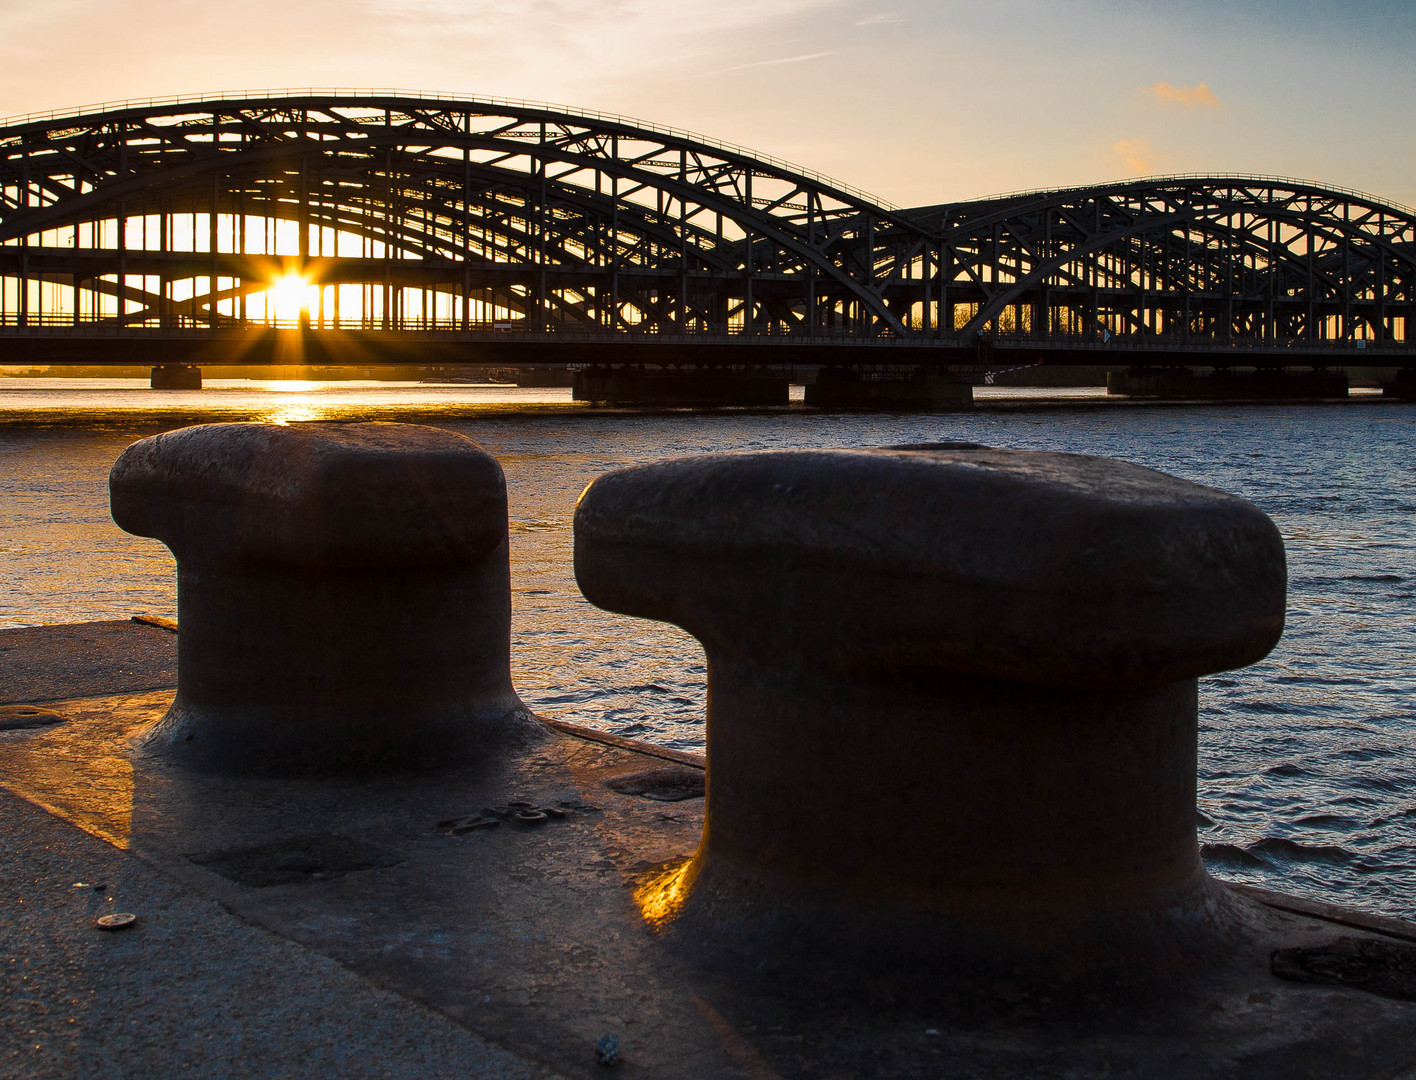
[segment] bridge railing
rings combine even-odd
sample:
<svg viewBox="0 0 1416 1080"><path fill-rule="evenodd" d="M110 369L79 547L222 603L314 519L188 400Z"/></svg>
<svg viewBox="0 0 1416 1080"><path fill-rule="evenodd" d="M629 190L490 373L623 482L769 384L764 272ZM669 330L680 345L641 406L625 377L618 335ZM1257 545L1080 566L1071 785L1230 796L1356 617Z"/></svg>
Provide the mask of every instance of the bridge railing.
<svg viewBox="0 0 1416 1080"><path fill-rule="evenodd" d="M1108 336L1101 331L1073 334L1054 334L1047 337L1007 331L979 335L976 340L1011 349L1050 348L1082 349L1099 353L1154 352L1236 353L1259 352L1330 353L1334 351L1350 351L1354 353L1374 353L1387 350L1409 353L1416 343L1399 337L1380 340L1372 338L1324 339L1298 338L1267 338L1261 335L1233 334L1226 338L1207 338L1195 335L1156 333Z"/></svg>
<svg viewBox="0 0 1416 1080"><path fill-rule="evenodd" d="M312 312L308 318L275 316L238 320L223 315L213 328L209 316L178 313L121 323L111 314L97 315L82 313L77 320L67 311L31 311L22 318L15 310L0 311L0 329L20 328L97 336L118 336L144 332L217 333L272 330L377 331L401 335L428 333L454 335L468 331L496 335L532 334L560 339L572 335L584 338L610 339L628 336L655 338L731 337L798 338L806 336L819 340L880 338L895 340L891 336L843 328L819 329L808 335L766 327L748 328L738 322L725 328L675 330L667 333L647 325L622 327L613 330L550 325L544 330L535 330L526 325L498 319L470 318L465 324L459 316L407 316L387 326L379 314L335 317L328 313L321 317Z"/></svg>
<svg viewBox="0 0 1416 1080"><path fill-rule="evenodd" d="M466 329L455 320L429 320L424 324L385 328L377 321L345 321L338 325L284 319L265 322L226 322L213 329L205 319L176 315L161 324L156 321L121 326L111 321L83 321L75 325L70 317L48 314L21 322L14 312L0 313L0 339L25 338L107 340L209 340L303 330L312 334L353 334L378 339L436 342L483 341L562 343L660 343L664 344L759 343L785 347L848 346L900 351L946 349L972 350L982 344L1011 352L1062 350L1095 354L1095 363L1124 362L1127 355L1161 353L1210 357L1223 353L1232 354L1238 364L1246 354L1265 355L1350 354L1352 363L1382 363L1381 356L1392 355L1409 358L1416 349L1416 341L1364 339L1346 340L1269 339L1238 335L1226 340L1160 335L1103 338L1093 334L1034 336L1024 333L1002 333L983 336L889 336L839 331L804 333L747 332L742 326L723 330L689 332L622 329L617 331L559 328L540 331L523 328L501 329L491 323L471 322Z"/></svg>

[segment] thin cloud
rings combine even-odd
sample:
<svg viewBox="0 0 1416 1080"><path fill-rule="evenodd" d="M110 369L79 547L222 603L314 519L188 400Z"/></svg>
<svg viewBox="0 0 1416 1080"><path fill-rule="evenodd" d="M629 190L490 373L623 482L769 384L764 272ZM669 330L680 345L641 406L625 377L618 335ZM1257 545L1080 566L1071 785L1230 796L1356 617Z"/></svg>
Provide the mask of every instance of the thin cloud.
<svg viewBox="0 0 1416 1080"><path fill-rule="evenodd" d="M1222 107L1222 102L1210 89L1205 81L1192 86L1182 86L1178 87L1167 81L1161 81L1153 86L1142 88L1142 92L1152 96L1161 103L1178 105L1188 108L1215 108Z"/></svg>
<svg viewBox="0 0 1416 1080"><path fill-rule="evenodd" d="M751 67L772 66L804 62L826 57L834 54L834 50L825 51L760 61L742 65L742 67Z"/></svg>
<svg viewBox="0 0 1416 1080"><path fill-rule="evenodd" d="M755 68L776 66L807 62L835 55L835 50L818 52L750 62L709 72L701 73L705 75L717 75L737 71Z"/></svg>
<svg viewBox="0 0 1416 1080"><path fill-rule="evenodd" d="M601 29L626 41L631 49L643 49L644 43L658 35L681 37L710 32L726 32L755 28L772 21L794 18L837 3L841 0L722 0L710 5L694 0L360 0L370 12L400 20L411 30L420 30L433 38L448 32L474 33L480 29L490 30L499 37L536 27L573 27L575 36L599 37Z"/></svg>
<svg viewBox="0 0 1416 1080"><path fill-rule="evenodd" d="M903 11L890 11L868 16L856 21L855 26L864 26L900 23L903 18Z"/></svg>
<svg viewBox="0 0 1416 1080"><path fill-rule="evenodd" d="M1416 14L1407 12L1381 15L1360 16L1326 21L1339 24L1346 23L1359 23L1389 20L1409 20L1416 18Z"/></svg>
<svg viewBox="0 0 1416 1080"><path fill-rule="evenodd" d="M1142 139L1122 138L1112 145L1112 150L1124 163L1128 171L1134 174L1154 174L1155 154L1148 140Z"/></svg>

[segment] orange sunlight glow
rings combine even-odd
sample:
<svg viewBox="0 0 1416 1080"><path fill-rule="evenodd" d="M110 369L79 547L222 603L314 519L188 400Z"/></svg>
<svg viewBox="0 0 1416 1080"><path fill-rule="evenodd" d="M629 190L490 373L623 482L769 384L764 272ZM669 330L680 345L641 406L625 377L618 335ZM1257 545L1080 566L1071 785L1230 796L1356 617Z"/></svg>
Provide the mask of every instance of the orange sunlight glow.
<svg viewBox="0 0 1416 1080"><path fill-rule="evenodd" d="M634 892L634 898L643 919L654 928L661 928L678 913L687 897L688 889L695 875L695 867L692 860L686 860L641 882Z"/></svg>
<svg viewBox="0 0 1416 1080"><path fill-rule="evenodd" d="M1143 92L1150 95L1161 103L1180 105L1186 108L1220 108L1223 104L1204 81L1192 86L1176 86L1167 81L1161 81L1153 86L1142 88Z"/></svg>
<svg viewBox="0 0 1416 1080"><path fill-rule="evenodd" d="M318 303L319 288L307 276L291 271L275 279L266 291L268 314L279 324L296 323Z"/></svg>
<svg viewBox="0 0 1416 1080"><path fill-rule="evenodd" d="M283 426L295 423L315 421L326 419L326 411L316 407L301 405L285 405L272 410L259 417L262 422ZM298 384L295 389L309 389L313 384Z"/></svg>

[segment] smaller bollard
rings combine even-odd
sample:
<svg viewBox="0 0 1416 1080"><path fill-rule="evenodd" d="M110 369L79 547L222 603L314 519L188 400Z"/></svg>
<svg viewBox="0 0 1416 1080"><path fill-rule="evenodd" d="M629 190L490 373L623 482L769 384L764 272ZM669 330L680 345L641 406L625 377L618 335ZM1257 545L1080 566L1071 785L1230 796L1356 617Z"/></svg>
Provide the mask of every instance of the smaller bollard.
<svg viewBox="0 0 1416 1080"><path fill-rule="evenodd" d="M696 858L641 891L643 914L684 942L753 971L781 956L943 978L966 970L1004 979L1033 964L1058 974L1124 967L1185 967L1244 938L1247 907L1205 875L1196 840L1197 676L1258 661L1281 636L1286 593L1282 539L1264 513L1238 498L1126 463L1090 457L943 444L935 447L703 456L614 471L591 484L575 516L576 579L589 600L613 611L676 623L700 639L708 657L707 817Z"/></svg>
<svg viewBox="0 0 1416 1080"><path fill-rule="evenodd" d="M178 579L178 689L172 708L144 740L149 750L203 770L236 772L323 772L408 769L469 763L500 744L530 738L540 730L513 691L509 670L510 603L506 498L503 474L495 459L465 437L443 430L403 424L317 422L288 425L208 424L143 439L124 450L109 475L112 517L125 531L162 540L176 556Z"/></svg>

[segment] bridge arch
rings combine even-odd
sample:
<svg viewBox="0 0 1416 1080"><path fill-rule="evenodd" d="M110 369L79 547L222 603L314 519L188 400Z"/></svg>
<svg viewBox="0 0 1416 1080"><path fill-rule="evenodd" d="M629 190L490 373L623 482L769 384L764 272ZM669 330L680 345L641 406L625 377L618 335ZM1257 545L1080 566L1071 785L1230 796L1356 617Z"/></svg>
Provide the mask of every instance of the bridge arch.
<svg viewBox="0 0 1416 1080"><path fill-rule="evenodd" d="M296 266L326 282L371 278L388 288L413 284L442 296L456 323L470 323L473 288L501 290L504 310L516 312L532 329L577 326L614 332L636 327L687 332L786 332L833 306L859 324L903 331L869 274L854 273L833 250L884 221L911 228L894 210L848 187L738 149L616 118L582 115L528 103L442 100L403 95L304 95L125 106L67 117L23 121L0 126L0 243L36 260L39 281L82 275L92 289L126 295L112 317L139 322L173 317L120 283L136 259L147 277L204 276L206 290L184 289L179 314L213 323L239 316L229 297L266 288L260 259ZM71 240L68 258L87 267L64 267L42 239L61 232ZM388 295L370 303L385 326L400 320ZM159 217L157 248L127 223ZM179 241L171 223L189 217ZM249 236L251 220L268 235Z"/></svg>

